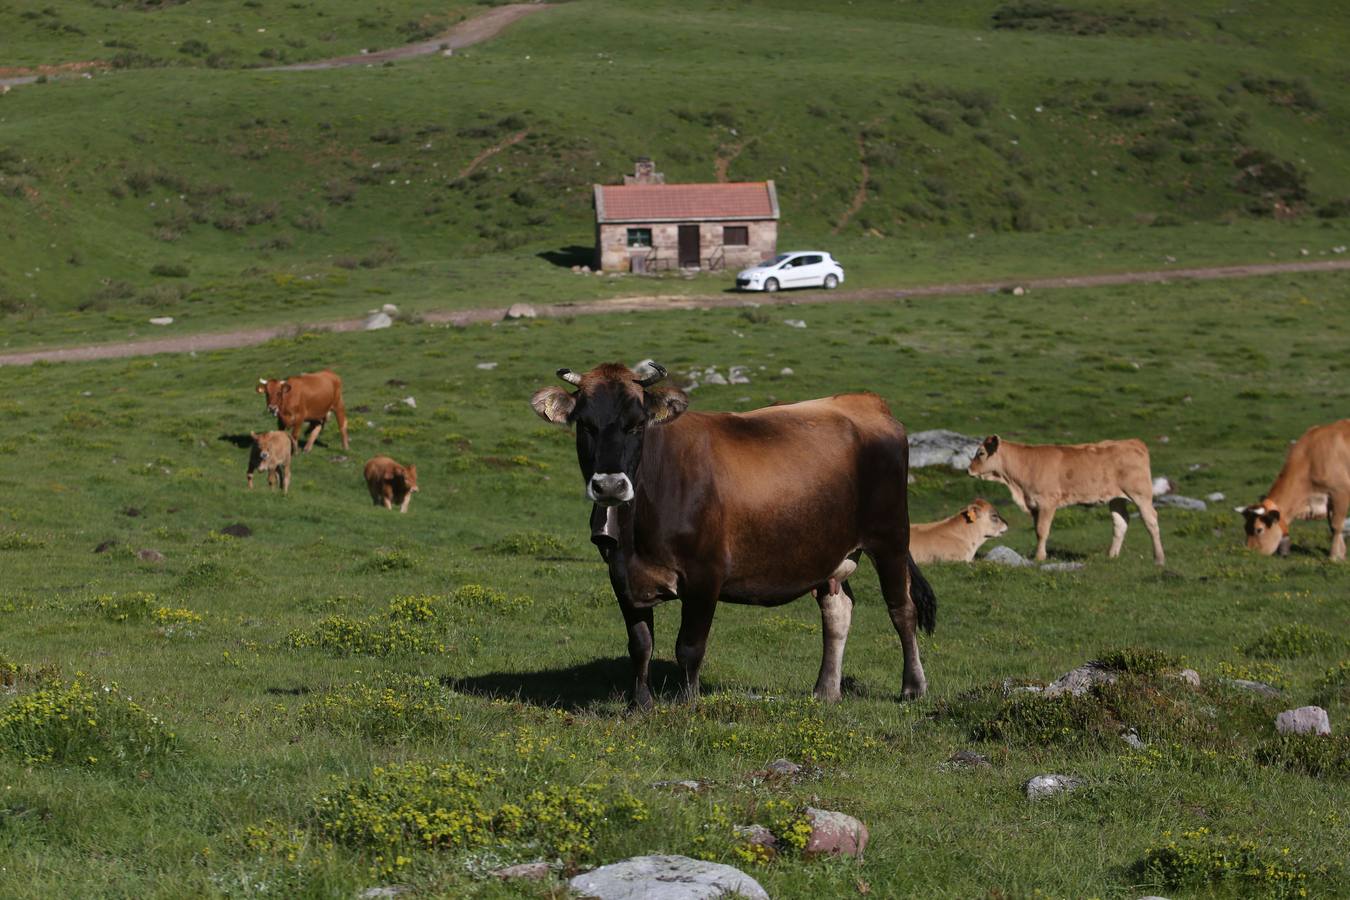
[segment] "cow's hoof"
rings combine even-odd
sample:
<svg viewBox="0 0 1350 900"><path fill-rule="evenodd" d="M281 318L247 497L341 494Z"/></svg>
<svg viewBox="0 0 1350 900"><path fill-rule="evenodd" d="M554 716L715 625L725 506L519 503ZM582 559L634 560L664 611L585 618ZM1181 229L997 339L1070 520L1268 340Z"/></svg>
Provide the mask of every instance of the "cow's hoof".
<svg viewBox="0 0 1350 900"><path fill-rule="evenodd" d="M842 693L838 688L828 689L823 689L818 687L813 691L813 695L817 701L824 703L838 703L842 698Z"/></svg>
<svg viewBox="0 0 1350 900"><path fill-rule="evenodd" d="M907 685L902 688L901 699L906 701L921 699L926 693L926 683L921 683L917 685Z"/></svg>

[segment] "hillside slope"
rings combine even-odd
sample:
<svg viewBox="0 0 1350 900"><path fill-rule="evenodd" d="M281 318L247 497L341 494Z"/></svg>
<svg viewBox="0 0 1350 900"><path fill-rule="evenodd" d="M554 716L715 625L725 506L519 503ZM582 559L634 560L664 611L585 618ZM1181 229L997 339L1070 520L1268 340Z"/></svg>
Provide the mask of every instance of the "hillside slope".
<svg viewBox="0 0 1350 900"><path fill-rule="evenodd" d="M1270 219L1334 222L1349 209L1347 66L1333 52L1350 37L1346 18L1315 4L1197 4L1181 15L1158 3L1061 5L981 2L946 4L743 2L647 3L578 0L518 23L494 42L464 52L386 66L306 73L209 68L191 54L176 54L172 71L158 65L17 88L0 103L0 228L10 248L0 258L0 309L15 333L145 320L146 314L240 316L318 308L367 294L432 294L442 285L469 282L490 291L520 280L550 286L591 244L590 185L627 172L635 155L652 155L671 181L774 178L782 200L785 239L888 255L911 240L1006 233L1082 234L1083 230ZM85 53L93 32L54 39L24 18L15 57L29 62ZM196 31L184 6L137 14L185 40ZM246 9L261 22L291 14L266 4ZM413 4L399 4L387 17L413 15Z"/></svg>

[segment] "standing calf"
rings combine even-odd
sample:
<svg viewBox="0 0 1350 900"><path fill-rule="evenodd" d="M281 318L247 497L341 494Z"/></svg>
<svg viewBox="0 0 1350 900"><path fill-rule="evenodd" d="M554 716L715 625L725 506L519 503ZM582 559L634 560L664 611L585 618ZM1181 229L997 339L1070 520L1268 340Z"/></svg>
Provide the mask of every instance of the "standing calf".
<svg viewBox="0 0 1350 900"><path fill-rule="evenodd" d="M399 504L400 512L406 513L413 494L418 492L416 465L404 467L388 456L376 456L367 461L364 468L364 475L373 503L392 510L394 503Z"/></svg>
<svg viewBox="0 0 1350 900"><path fill-rule="evenodd" d="M1346 542L1342 529L1350 506L1350 418L1329 424L1311 427L1289 450L1286 460L1274 483L1260 502L1243 510L1248 547L1269 555L1286 545L1291 523L1296 518L1313 517L1324 511L1331 534L1330 559L1345 560Z"/></svg>
<svg viewBox="0 0 1350 900"><path fill-rule="evenodd" d="M1118 557L1128 526L1126 499L1135 503L1152 540L1155 563L1161 567L1165 561L1154 505L1149 455L1146 445L1137 439L1074 445L1030 445L1001 440L997 434L984 439L967 471L977 478L1005 483L1018 507L1031 514L1037 534L1036 560L1046 559L1046 543L1057 508L1071 505L1108 503L1113 521L1113 539L1107 556Z"/></svg>
<svg viewBox="0 0 1350 900"><path fill-rule="evenodd" d="M284 493L288 493L291 476L291 470L293 454L298 445L292 436L283 431L273 431L262 433L251 433L253 444L251 449L247 475L248 488L252 490L254 473L259 470L267 472L267 484L274 489L279 483Z"/></svg>

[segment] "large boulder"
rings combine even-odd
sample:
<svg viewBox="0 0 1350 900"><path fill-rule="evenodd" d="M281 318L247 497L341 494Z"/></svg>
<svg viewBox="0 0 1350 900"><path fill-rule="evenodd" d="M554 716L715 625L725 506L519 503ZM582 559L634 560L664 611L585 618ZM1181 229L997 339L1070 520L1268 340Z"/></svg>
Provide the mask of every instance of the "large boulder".
<svg viewBox="0 0 1350 900"><path fill-rule="evenodd" d="M808 807L805 812L813 828L803 852L808 856L830 855L861 856L869 839L868 829L860 820L841 812L824 810Z"/></svg>
<svg viewBox="0 0 1350 900"><path fill-rule="evenodd" d="M600 900L713 900L731 895L738 895L749 900L770 900L767 892L750 876L731 866L674 855L651 855L631 858L576 876L570 880L569 887L580 896Z"/></svg>
<svg viewBox="0 0 1350 900"><path fill-rule="evenodd" d="M916 433L909 435L910 451L910 468L944 465L956 469L967 469L981 442L981 438L975 438L945 429L935 429Z"/></svg>
<svg viewBox="0 0 1350 900"><path fill-rule="evenodd" d="M1327 735L1331 734L1331 727L1327 710L1317 706L1307 706L1284 711L1276 715L1275 726L1280 734L1304 734Z"/></svg>
<svg viewBox="0 0 1350 900"><path fill-rule="evenodd" d="M1081 785L1080 779L1059 774L1046 774L1033 777L1025 783L1024 788L1027 799L1034 801L1045 799L1071 792Z"/></svg>
<svg viewBox="0 0 1350 900"><path fill-rule="evenodd" d="M1067 693L1078 697L1097 685L1115 683L1119 674L1092 661L1065 673L1045 688L1044 695L1048 697L1056 697Z"/></svg>

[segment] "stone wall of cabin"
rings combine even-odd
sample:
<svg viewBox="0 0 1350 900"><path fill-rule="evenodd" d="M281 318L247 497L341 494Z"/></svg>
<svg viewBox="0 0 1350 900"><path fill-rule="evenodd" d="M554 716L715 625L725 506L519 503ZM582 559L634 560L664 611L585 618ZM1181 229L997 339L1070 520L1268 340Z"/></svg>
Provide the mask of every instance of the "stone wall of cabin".
<svg viewBox="0 0 1350 900"><path fill-rule="evenodd" d="M599 224L597 228L598 267L604 271L632 271L631 256L645 253L656 260L656 268L662 271L679 267L678 233L680 224L698 224L700 231L700 265L704 267L723 245L723 227L746 226L749 232L749 245L725 247L725 269L733 272L772 257L777 253L777 220L758 220L752 221L665 223L641 223ZM652 230L652 246L650 250L627 247L627 229L647 227Z"/></svg>

